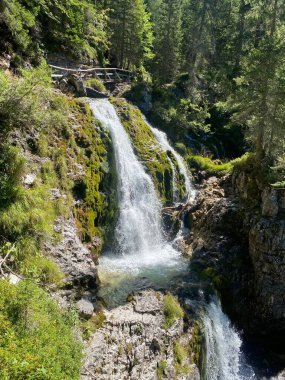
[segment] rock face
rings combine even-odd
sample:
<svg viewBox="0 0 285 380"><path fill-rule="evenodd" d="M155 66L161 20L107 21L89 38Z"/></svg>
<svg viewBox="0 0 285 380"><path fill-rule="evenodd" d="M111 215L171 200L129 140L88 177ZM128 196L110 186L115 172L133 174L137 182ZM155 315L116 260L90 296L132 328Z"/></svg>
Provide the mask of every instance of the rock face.
<svg viewBox="0 0 285 380"><path fill-rule="evenodd" d="M55 296L62 306L70 306L71 302L77 301L76 306L81 316L88 319L92 316L96 302L95 294L97 290L97 270L94 262L92 259L90 251L83 245L78 235L74 217L71 215L67 220L59 216L56 221L54 227L55 231L62 234L62 238L60 242L56 244L50 244L46 245L46 250L52 258L59 266L65 276L64 280L65 284L62 289L56 292Z"/></svg>
<svg viewBox="0 0 285 380"><path fill-rule="evenodd" d="M81 378L83 380L152 380L158 379L199 380L200 376L197 367L191 361L191 357L184 357L182 363L177 362L174 346L178 342L182 345L188 346L191 339L191 330L185 333L182 319L177 320L167 331L162 327L165 320L163 309L163 294L150 290L135 295L130 303L109 311L105 311L106 321L102 328L97 330L86 346L86 359Z"/></svg>
<svg viewBox="0 0 285 380"><path fill-rule="evenodd" d="M271 188L265 188L255 179L243 172L236 175L221 179L211 178L203 183L195 205L189 206L186 219L191 228L191 233L188 240L188 252L192 257L192 261L200 268L202 272L212 280L221 293L225 306L229 307L229 312L241 322L243 328L247 328L252 333L267 336L274 340L274 336L280 339L285 337L285 240L284 199L285 191ZM277 342L273 349L279 350Z"/></svg>

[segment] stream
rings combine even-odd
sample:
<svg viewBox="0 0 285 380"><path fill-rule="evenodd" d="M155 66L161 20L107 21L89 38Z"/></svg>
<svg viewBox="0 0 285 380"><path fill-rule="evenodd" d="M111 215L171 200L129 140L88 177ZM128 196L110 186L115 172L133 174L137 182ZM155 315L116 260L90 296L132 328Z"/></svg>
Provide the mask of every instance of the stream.
<svg viewBox="0 0 285 380"><path fill-rule="evenodd" d="M99 275L101 282L99 296L103 298L109 310L126 302L127 297L130 293L150 288L158 290L174 290L185 285L187 289L184 301L186 305L195 305L203 325L203 331L205 343L204 351L204 362L202 371L202 380L252 380L257 379L243 352L243 346L241 337L228 318L223 312L219 300L214 296L204 297L203 285L199 278L192 277L189 259L182 256L174 244L165 240L162 229L162 219L161 215L162 205L157 195L152 181L134 152L131 141L120 120L113 105L106 99L90 100L90 104L95 116L110 133L116 161L117 180L117 190L119 206L119 215L115 231L114 247L112 252L106 252L99 261ZM172 148L165 134L157 129L150 126L159 144L164 151L170 151L175 158L180 173L184 178L188 198L193 197L195 193L182 157ZM178 202L176 191L174 201Z"/></svg>

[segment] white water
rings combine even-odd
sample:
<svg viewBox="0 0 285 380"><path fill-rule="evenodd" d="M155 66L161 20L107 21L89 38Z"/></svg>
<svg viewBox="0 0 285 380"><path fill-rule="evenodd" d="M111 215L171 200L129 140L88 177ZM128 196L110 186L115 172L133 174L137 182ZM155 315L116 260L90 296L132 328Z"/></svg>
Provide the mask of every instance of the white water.
<svg viewBox="0 0 285 380"><path fill-rule="evenodd" d="M195 196L195 192L190 179L190 175L187 169L183 159L179 153L171 146L168 140L166 133L163 132L152 126L146 121L150 127L154 135L162 148L165 152L170 151L175 158L180 172L183 176L186 190L186 200L193 200ZM176 182L177 184L177 175L175 166L170 157L169 157L172 167L174 175L173 178L173 186L174 200L175 202L179 201L179 196L177 187Z"/></svg>
<svg viewBox="0 0 285 380"><path fill-rule="evenodd" d="M205 369L205 380L254 380L256 378L252 369L246 362L246 360L241 350L242 341L238 333L231 324L229 318L223 313L220 305L217 300L212 300L207 306L203 320L206 352L204 365Z"/></svg>
<svg viewBox="0 0 285 380"><path fill-rule="evenodd" d="M118 180L117 190L118 194L119 216L115 233L116 250L117 256L105 256L101 259L100 264L101 269L112 271L124 271L137 274L146 268L152 267L157 272L163 267L182 267L182 261L179 254L171 245L164 242L161 230L161 205L150 177L145 171L143 166L139 161L134 152L131 142L127 133L122 125L114 107L108 100L104 99L89 101L95 116L109 132L111 137L115 155L117 176Z"/></svg>

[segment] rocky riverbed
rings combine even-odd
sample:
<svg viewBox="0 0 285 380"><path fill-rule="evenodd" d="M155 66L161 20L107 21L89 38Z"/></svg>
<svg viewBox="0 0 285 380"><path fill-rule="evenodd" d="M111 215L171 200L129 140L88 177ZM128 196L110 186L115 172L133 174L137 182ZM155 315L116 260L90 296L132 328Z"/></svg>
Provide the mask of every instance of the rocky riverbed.
<svg viewBox="0 0 285 380"><path fill-rule="evenodd" d="M192 337L192 328L187 328L182 318L176 319L168 329L165 325L164 297L162 293L149 290L135 294L127 304L109 311L105 310L105 321L86 344L86 359L82 375L82 380L140 380L170 379L185 380L200 380L199 372L192 359L193 355L190 350L190 344Z"/></svg>

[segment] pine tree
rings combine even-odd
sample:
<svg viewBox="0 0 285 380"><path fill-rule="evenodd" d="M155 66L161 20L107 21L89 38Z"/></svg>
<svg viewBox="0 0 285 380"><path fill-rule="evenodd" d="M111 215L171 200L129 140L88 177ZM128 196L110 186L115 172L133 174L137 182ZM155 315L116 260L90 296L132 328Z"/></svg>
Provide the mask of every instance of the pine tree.
<svg viewBox="0 0 285 380"><path fill-rule="evenodd" d="M253 25L254 37L252 42L253 46L250 53L245 56L241 64L242 68L242 75L236 79L238 87L235 98L238 103L238 111L237 115L239 119L246 122L248 129L248 138L254 144L257 156L261 160L265 155L270 156L276 156L283 151L285 142L285 124L284 120L285 110L285 69L284 65L285 59L285 33L283 22L285 16L284 7L284 2L278 4L278 0L264 1L262 2L257 2L251 13L251 25Z"/></svg>
<svg viewBox="0 0 285 380"><path fill-rule="evenodd" d="M153 37L152 30L152 26L150 22L150 15L146 10L146 6L143 0L111 0L107 3L110 9L110 19L109 28L112 35L111 40L110 57L114 64L123 68L139 68L147 59L151 57L151 52Z"/></svg>
<svg viewBox="0 0 285 380"><path fill-rule="evenodd" d="M154 30L155 32L155 69L154 71L157 76L157 78L160 82L165 83L172 81L180 68L181 56L181 50L182 32L181 26L182 16L182 0L165 0L161 1L152 2L151 6L153 11L153 17L155 24Z"/></svg>

